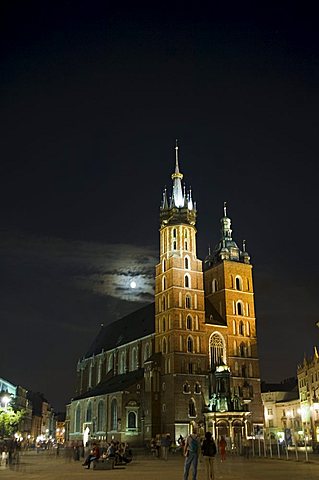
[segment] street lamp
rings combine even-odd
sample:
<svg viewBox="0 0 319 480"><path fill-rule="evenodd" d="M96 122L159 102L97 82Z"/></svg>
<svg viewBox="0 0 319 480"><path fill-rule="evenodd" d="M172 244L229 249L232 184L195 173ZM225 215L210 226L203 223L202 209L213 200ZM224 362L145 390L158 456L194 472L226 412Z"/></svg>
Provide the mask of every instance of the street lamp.
<svg viewBox="0 0 319 480"><path fill-rule="evenodd" d="M7 407L11 400L11 397L8 395L3 395L1 399L1 402L4 406L4 410L7 411Z"/></svg>

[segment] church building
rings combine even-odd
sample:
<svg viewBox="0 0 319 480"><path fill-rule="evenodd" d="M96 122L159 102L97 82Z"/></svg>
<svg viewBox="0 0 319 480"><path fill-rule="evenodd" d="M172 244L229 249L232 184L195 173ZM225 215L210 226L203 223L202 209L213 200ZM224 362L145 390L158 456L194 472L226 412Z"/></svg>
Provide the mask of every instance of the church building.
<svg viewBox="0 0 319 480"><path fill-rule="evenodd" d="M197 258L196 245L196 204L192 198L192 192L182 185L183 176L179 168L178 149L176 145L175 171L172 175L172 189L170 197L164 192L160 208L160 232L159 261L155 270L155 297L154 302L108 325L103 326L85 356L78 362L76 393L67 408L67 436L69 440L112 439L128 442L132 445L143 445L159 434L169 433L173 439L187 435L196 425L202 433L209 429L217 440L224 434L233 446L240 446L242 439L260 431L263 424L263 411L261 398L259 364L257 345L252 266L244 243L241 250L232 237L231 221L224 206L221 227L220 241L203 262Z"/></svg>

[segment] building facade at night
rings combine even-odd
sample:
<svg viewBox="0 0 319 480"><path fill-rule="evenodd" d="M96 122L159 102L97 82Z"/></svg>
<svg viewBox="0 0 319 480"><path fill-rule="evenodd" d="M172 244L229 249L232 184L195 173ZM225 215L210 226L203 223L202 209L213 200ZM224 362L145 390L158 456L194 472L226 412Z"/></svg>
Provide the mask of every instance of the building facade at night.
<svg viewBox="0 0 319 480"><path fill-rule="evenodd" d="M77 384L75 396L67 407L66 436L71 440L114 439L142 445L158 434L170 433L173 439L187 435L194 426L211 431L216 439L224 434L233 445L240 445L241 439L254 434L263 424L263 410L261 398L259 364L257 345L252 266L244 244L241 250L232 238L231 221L224 206L219 243L203 262L196 256L196 205L193 201L191 191L182 186L183 174L179 171L178 150L176 146L175 170L172 176L172 192L170 198L164 190L160 211L160 236L159 261L155 271L155 302L101 329L93 344L77 365Z"/></svg>

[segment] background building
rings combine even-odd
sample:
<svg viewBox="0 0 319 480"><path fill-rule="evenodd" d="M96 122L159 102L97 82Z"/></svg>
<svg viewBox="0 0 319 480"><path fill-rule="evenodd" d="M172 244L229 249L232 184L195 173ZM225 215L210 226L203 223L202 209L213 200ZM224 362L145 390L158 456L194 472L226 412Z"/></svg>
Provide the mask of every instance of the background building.
<svg viewBox="0 0 319 480"><path fill-rule="evenodd" d="M112 438L137 444L142 444L158 434L170 433L173 439L186 434L195 426L212 431L215 439L224 434L234 446L240 445L242 437L251 435L257 427L263 426L263 410L261 400L252 268L245 245L240 249L232 238L231 222L225 206L221 223L221 238L214 251L209 253L203 265L196 252L196 224L197 210L191 191L182 186L183 174L179 171L178 150L176 146L176 158L171 197L164 191L160 212L160 237L159 260L155 273L155 302L101 329L94 342L77 366L77 384L75 396L67 409L66 431L69 439L88 441L92 438Z"/></svg>

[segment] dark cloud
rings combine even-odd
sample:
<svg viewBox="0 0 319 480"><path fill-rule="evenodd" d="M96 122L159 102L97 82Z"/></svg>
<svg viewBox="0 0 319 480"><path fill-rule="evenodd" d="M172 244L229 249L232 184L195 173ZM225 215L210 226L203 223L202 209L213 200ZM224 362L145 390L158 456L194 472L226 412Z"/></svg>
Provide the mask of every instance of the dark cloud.
<svg viewBox="0 0 319 480"><path fill-rule="evenodd" d="M72 397L76 362L86 351L97 332L101 323L108 324L153 299L155 254L150 248L127 245L105 245L92 242L77 242L58 239L3 232L0 242L1 259L0 288L0 315L2 319L2 346L0 356L2 375L10 380L30 388L42 390L50 400L60 408ZM47 381L46 368L57 378L55 382ZM135 289L130 288L129 281L134 278L137 285ZM26 370L22 367L26 361L32 368ZM144 258L144 266L139 264L139 258ZM147 257L141 255L146 249L149 253ZM16 360L17 355L21 361Z"/></svg>

